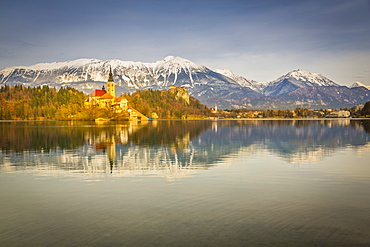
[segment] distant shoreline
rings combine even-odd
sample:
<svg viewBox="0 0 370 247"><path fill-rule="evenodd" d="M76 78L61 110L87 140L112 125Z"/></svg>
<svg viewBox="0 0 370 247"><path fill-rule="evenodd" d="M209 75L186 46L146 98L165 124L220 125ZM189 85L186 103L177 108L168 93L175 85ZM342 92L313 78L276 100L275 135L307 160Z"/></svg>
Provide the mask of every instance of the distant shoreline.
<svg viewBox="0 0 370 247"><path fill-rule="evenodd" d="M224 118L220 119L214 118L216 119L153 119L143 122L160 121L252 121L256 120L260 121L267 120L275 120L279 121L286 120L308 120L312 121L317 120L315 121L328 120L356 120L354 121L363 120L370 120L370 118L238 118ZM94 122L94 120L0 120L0 122ZM138 122L136 121L109 121L109 123L134 122Z"/></svg>

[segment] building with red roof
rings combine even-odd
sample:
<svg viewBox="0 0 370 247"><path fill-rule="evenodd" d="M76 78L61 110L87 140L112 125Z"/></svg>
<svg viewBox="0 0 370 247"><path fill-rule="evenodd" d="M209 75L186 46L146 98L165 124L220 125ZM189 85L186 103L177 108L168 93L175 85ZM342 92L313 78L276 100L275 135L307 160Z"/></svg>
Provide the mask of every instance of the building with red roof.
<svg viewBox="0 0 370 247"><path fill-rule="evenodd" d="M102 108L108 107L112 107L114 105L115 93L115 83L113 79L113 75L110 67L109 78L106 84L106 88L109 90L101 89L102 90L97 89L92 92L88 97L84 104L87 106L98 106Z"/></svg>
<svg viewBox="0 0 370 247"><path fill-rule="evenodd" d="M110 68L109 78L106 84L107 91L104 88L100 90L98 89L94 90L88 97L85 102L84 101L85 106L90 106L102 108L107 108L111 109L114 113L122 113L127 112L131 120L148 120L148 118L139 112L135 109L128 106L128 101L125 97L121 96L117 97L114 95L116 94L115 89L115 83L113 77L112 71Z"/></svg>

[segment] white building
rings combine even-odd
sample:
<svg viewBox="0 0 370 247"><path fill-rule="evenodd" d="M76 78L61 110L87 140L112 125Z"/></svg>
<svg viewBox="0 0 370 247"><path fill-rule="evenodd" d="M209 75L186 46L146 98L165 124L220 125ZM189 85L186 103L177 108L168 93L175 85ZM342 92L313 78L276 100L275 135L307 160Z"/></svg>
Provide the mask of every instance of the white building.
<svg viewBox="0 0 370 247"><path fill-rule="evenodd" d="M326 115L326 118L346 118L350 117L350 112L348 111L341 110L339 111L335 111L331 112L329 115Z"/></svg>

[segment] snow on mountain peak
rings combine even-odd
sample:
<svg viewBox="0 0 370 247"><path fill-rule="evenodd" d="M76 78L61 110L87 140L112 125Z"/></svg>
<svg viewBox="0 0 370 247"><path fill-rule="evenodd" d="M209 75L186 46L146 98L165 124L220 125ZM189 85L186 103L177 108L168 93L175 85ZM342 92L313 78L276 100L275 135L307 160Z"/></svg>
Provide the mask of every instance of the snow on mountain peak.
<svg viewBox="0 0 370 247"><path fill-rule="evenodd" d="M205 67L194 63L189 60L180 57L172 56L167 56L162 60L158 61L153 64L152 64L155 68L156 70L163 69L168 69L173 70L173 69L177 70L179 69L183 69L188 71L193 69L200 70L205 69Z"/></svg>
<svg viewBox="0 0 370 247"><path fill-rule="evenodd" d="M169 63L184 64L191 64L193 66L197 66L197 65L189 60L179 57L173 56L169 56L165 57L162 61L167 62L165 63L171 62Z"/></svg>
<svg viewBox="0 0 370 247"><path fill-rule="evenodd" d="M163 59L163 61L167 61L165 62L170 61L176 59L176 57L171 55L168 56Z"/></svg>
<svg viewBox="0 0 370 247"><path fill-rule="evenodd" d="M176 56L173 56L171 55L166 57L162 60L160 61L170 62L183 63L187 63L191 62L190 60L186 59Z"/></svg>
<svg viewBox="0 0 370 247"><path fill-rule="evenodd" d="M351 85L350 88L363 87L368 88L366 89L370 90L370 86L366 86L366 85L360 82L357 81Z"/></svg>
<svg viewBox="0 0 370 247"><path fill-rule="evenodd" d="M286 79L291 80L302 83L306 83L310 85L311 86L339 86L339 85L329 79L325 77L320 74L314 73L299 69L290 72L286 74L271 82L271 84L282 81L282 80Z"/></svg>
<svg viewBox="0 0 370 247"><path fill-rule="evenodd" d="M233 77L237 76L239 76L235 74L229 69L215 69L214 71L221 74L229 77L233 79Z"/></svg>
<svg viewBox="0 0 370 247"><path fill-rule="evenodd" d="M77 67L85 65L91 63L101 62L101 60L96 59L92 59L82 58L84 59L80 59L63 62L59 62L45 63L41 63L29 66L30 67L24 67L28 69L39 70L46 70L59 69L65 67Z"/></svg>
<svg viewBox="0 0 370 247"><path fill-rule="evenodd" d="M294 91L299 88L311 87L332 86L339 86L339 85L327 78L319 74L309 72L304 70L299 69L290 72L269 83L264 90L264 94L268 96L283 96L288 94Z"/></svg>

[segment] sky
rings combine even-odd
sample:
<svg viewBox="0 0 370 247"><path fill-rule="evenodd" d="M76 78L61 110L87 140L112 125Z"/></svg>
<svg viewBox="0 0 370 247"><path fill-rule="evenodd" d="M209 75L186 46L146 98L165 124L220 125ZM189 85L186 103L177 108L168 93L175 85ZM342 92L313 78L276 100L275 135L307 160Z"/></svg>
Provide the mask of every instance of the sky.
<svg viewBox="0 0 370 247"><path fill-rule="evenodd" d="M154 62L160 60L169 55L181 57L212 69L229 69L233 72L246 78L262 82L271 81L295 69L301 69L321 74L341 85L349 85L358 81L370 86L370 0L304 0L300 1L286 0L154 0L54 0L24 0L10 1L0 0L1 11L0 20L0 68L15 66L27 66L44 62L67 61L82 58L94 58L103 60L116 59L127 61Z"/></svg>

